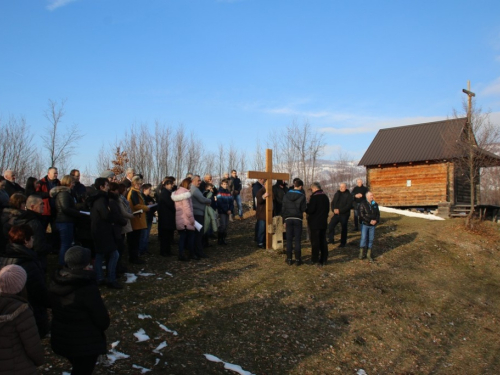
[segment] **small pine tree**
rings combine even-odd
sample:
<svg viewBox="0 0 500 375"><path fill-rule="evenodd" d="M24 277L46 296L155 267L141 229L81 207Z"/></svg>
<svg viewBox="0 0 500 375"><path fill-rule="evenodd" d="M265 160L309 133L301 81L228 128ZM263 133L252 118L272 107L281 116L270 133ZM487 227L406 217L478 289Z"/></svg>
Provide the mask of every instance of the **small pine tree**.
<svg viewBox="0 0 500 375"><path fill-rule="evenodd" d="M121 151L120 147L117 147L116 149L115 156L114 154L115 158L116 159L112 160L113 168L111 169L119 179L121 178L125 170L125 166L129 161L126 151Z"/></svg>

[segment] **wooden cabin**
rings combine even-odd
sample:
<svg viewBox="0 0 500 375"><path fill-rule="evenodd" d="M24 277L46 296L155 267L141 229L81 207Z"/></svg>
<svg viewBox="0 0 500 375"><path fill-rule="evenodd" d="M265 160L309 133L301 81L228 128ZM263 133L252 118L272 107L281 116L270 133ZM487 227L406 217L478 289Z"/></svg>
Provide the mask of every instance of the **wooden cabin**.
<svg viewBox="0 0 500 375"><path fill-rule="evenodd" d="M465 172L459 170L457 160L463 157L464 150L460 151L456 146L467 133L468 129L467 117L448 120L390 128L380 130L358 164L366 167L366 177L367 185L374 194L378 203L383 206L396 207L435 207L447 202L451 206L462 204L470 204L470 183ZM500 157L485 150L478 149L482 156L487 155L488 161L482 167L500 165ZM476 197L479 197L479 181L476 181Z"/></svg>

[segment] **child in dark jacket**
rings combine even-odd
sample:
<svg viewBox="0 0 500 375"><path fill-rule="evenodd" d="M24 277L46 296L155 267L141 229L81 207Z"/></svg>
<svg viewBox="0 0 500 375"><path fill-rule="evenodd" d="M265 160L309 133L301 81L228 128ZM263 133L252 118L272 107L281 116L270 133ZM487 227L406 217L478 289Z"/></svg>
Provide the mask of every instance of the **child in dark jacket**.
<svg viewBox="0 0 500 375"><path fill-rule="evenodd" d="M91 259L91 250L78 246L74 246L65 253L65 262L67 266L56 272L53 282L49 288L49 295L52 307L53 317L51 335L51 345L54 352L68 359L73 367L72 374L92 374L94 368L99 355L106 354L107 348L105 331L109 327L110 321L109 315L101 297L97 284L95 272L88 269Z"/></svg>
<svg viewBox="0 0 500 375"><path fill-rule="evenodd" d="M228 189L228 180L225 179L221 181L221 185L217 195L217 210L219 215L220 223L218 230L218 244L227 245L226 239L227 235L227 229L230 215L232 214L234 207L234 199L231 193Z"/></svg>
<svg viewBox="0 0 500 375"><path fill-rule="evenodd" d="M10 229L8 234L10 243L7 245L5 254L0 257L0 268L4 266L14 264L23 268L27 274L26 288L28 301L32 307L39 334L41 338L45 337L49 331L49 322L47 310L49 304L44 272L43 267L36 253L33 249L33 231L28 224L14 226Z"/></svg>

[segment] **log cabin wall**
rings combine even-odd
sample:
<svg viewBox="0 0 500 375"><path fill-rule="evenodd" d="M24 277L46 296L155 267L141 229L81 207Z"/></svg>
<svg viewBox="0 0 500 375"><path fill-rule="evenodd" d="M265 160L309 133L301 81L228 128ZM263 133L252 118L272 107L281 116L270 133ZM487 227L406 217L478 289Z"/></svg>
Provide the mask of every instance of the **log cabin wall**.
<svg viewBox="0 0 500 375"><path fill-rule="evenodd" d="M456 199L455 204L463 204L470 205L471 199L470 197L471 193L469 175L470 175L469 171L462 172L456 167L455 174L455 182L454 182L456 193ZM475 204L478 204L480 200L480 179L478 175L475 179Z"/></svg>
<svg viewBox="0 0 500 375"><path fill-rule="evenodd" d="M453 179L449 180L450 170L450 166L445 162L440 163L428 163L407 164L395 166L384 166L380 167L372 166L367 167L367 182L377 201L380 205L397 207L410 206L437 206L439 202L445 202L449 201L450 193L453 194Z"/></svg>

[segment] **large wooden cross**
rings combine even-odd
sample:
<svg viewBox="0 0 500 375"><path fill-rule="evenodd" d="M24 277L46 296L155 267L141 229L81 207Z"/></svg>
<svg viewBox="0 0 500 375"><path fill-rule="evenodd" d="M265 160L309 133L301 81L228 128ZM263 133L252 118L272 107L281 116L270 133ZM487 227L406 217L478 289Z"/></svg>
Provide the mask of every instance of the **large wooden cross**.
<svg viewBox="0 0 500 375"><path fill-rule="evenodd" d="M266 153L266 172L254 171L247 171L247 178L260 179L266 179L265 187L268 194L266 201L266 249L270 249L272 242L272 234L268 230L270 224L272 224L272 210L273 206L272 185L272 180L279 180L288 181L290 177L288 173L276 173L272 171L272 150L267 148Z"/></svg>

